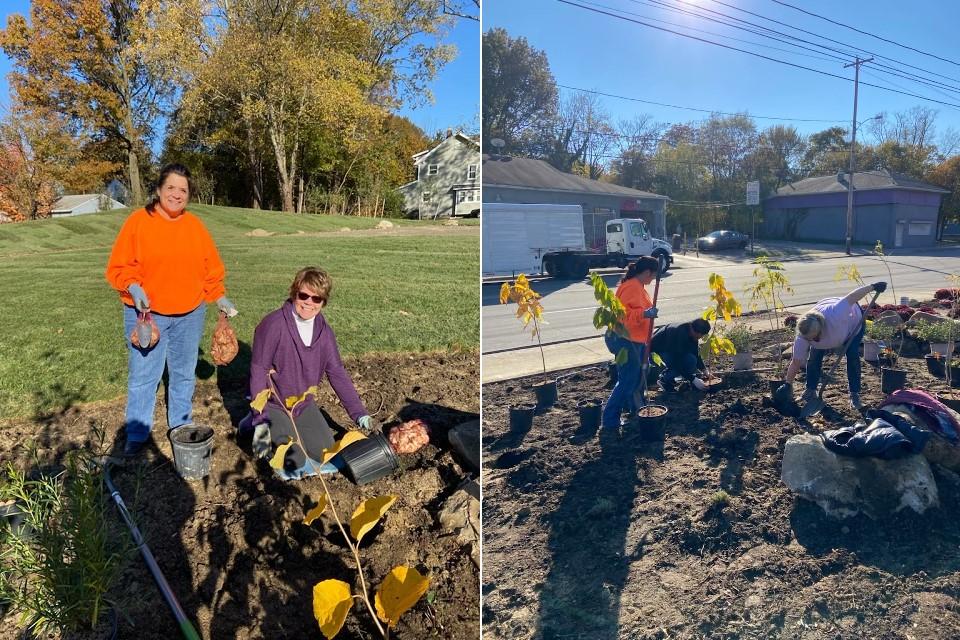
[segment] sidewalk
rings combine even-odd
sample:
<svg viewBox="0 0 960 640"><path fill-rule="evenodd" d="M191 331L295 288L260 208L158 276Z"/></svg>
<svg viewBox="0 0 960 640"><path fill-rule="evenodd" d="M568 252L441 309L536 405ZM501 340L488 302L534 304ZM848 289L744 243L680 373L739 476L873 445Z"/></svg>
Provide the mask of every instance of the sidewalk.
<svg viewBox="0 0 960 640"><path fill-rule="evenodd" d="M544 362L548 372L598 364L612 361L612 356L606 348L603 338L599 336L566 342L549 344L543 347L543 359L538 346L488 354L482 354L481 359L481 383L483 384L535 375L544 371ZM741 322L758 331L770 330L770 320L748 317L741 318ZM901 296L921 300L931 296L929 289L921 291L904 291ZM786 307L785 312L799 315L807 311L813 303Z"/></svg>

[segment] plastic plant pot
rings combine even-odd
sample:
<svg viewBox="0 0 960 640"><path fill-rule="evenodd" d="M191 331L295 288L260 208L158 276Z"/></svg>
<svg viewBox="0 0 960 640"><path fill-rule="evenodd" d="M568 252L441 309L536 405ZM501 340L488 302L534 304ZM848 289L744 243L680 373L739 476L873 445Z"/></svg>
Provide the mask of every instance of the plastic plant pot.
<svg viewBox="0 0 960 640"><path fill-rule="evenodd" d="M889 394L904 387L906 380L906 371L902 369L885 368L881 368L881 389L883 393Z"/></svg>
<svg viewBox="0 0 960 640"><path fill-rule="evenodd" d="M743 371L751 369L753 365L753 357L752 352L747 351L743 352L739 352L733 356L733 370L738 371Z"/></svg>
<svg viewBox="0 0 960 640"><path fill-rule="evenodd" d="M510 424L510 431L513 433L526 433L532 427L534 416L536 409L536 405L532 404L523 404L509 408Z"/></svg>
<svg viewBox="0 0 960 640"><path fill-rule="evenodd" d="M946 377L946 367L944 358L933 354L926 354L925 359L926 365L929 373L935 377L941 379Z"/></svg>
<svg viewBox="0 0 960 640"><path fill-rule="evenodd" d="M943 394L939 394L936 396L938 401L955 411L960 412L960 398L953 397L954 392L947 392L951 394L949 397Z"/></svg>
<svg viewBox="0 0 960 640"><path fill-rule="evenodd" d="M579 416L581 430L588 430L592 432L597 430L601 424L602 408L602 402L599 400L591 400L578 403L577 407Z"/></svg>
<svg viewBox="0 0 960 640"><path fill-rule="evenodd" d="M393 472L400 464L398 457L391 447L388 438L381 433L376 433L371 436L355 442L346 447L339 454L344 464L346 474L358 485L363 485L379 479Z"/></svg>
<svg viewBox="0 0 960 640"><path fill-rule="evenodd" d="M640 441L647 442L654 442L663 441L665 437L665 422L669 409L665 406L652 404L641 408L637 413L637 436Z"/></svg>
<svg viewBox="0 0 960 640"><path fill-rule="evenodd" d="M188 424L176 427L168 432L173 451L175 467L177 471L186 480L202 479L210 474L210 461L214 439L214 430L209 427Z"/></svg>
<svg viewBox="0 0 960 640"><path fill-rule="evenodd" d="M537 399L537 410L543 410L548 409L554 405L558 398L557 380L548 380L541 383L535 384L533 388Z"/></svg>
<svg viewBox="0 0 960 640"><path fill-rule="evenodd" d="M876 362L878 358L880 349L879 345L876 341L869 339L865 339L863 343L863 357L866 362Z"/></svg>

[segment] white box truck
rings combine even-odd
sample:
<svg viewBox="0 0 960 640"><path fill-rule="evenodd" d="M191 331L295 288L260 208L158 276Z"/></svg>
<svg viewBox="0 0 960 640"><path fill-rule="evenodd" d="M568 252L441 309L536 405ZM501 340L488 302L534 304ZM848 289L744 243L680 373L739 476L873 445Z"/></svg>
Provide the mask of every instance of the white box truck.
<svg viewBox="0 0 960 640"><path fill-rule="evenodd" d="M627 263L641 256L653 256L659 260L661 272L665 272L673 263L672 247L669 243L653 237L643 219L620 218L607 221L605 228L605 250L588 250L585 244L582 207L578 205L483 203L482 208L482 276L494 276L544 273L558 278L581 279L593 268L625 267Z"/></svg>

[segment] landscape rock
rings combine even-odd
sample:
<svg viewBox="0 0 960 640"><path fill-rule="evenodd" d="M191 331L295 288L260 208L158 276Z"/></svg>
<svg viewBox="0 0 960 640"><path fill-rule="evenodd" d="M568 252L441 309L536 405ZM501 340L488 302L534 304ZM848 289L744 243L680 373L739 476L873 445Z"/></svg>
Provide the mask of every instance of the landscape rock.
<svg viewBox="0 0 960 640"><path fill-rule="evenodd" d="M917 311L904 323L909 327L913 327L921 322L925 322L929 324L939 323L948 321L948 317L921 311Z"/></svg>
<svg viewBox="0 0 960 640"><path fill-rule="evenodd" d="M480 423L479 419L464 422L448 431L448 438L452 447L475 471L479 472L480 468Z"/></svg>
<svg viewBox="0 0 960 640"><path fill-rule="evenodd" d="M781 479L790 489L802 497L816 503L831 517L841 519L862 513L872 519L880 519L908 508L920 514L939 504L937 488L929 463L921 454L893 460L884 460L877 458L856 458L837 455L825 448L820 438L812 433L792 436L786 443L783 457Z"/></svg>
<svg viewBox="0 0 960 640"><path fill-rule="evenodd" d="M395 226L392 222L385 220L381 220L374 228L382 230L387 229L391 229Z"/></svg>
<svg viewBox="0 0 960 640"><path fill-rule="evenodd" d="M480 535L480 490L478 481L474 479L463 484L447 499L438 517L441 525L444 530L457 536L457 542L463 546L469 546L471 558L476 566L480 567Z"/></svg>
<svg viewBox="0 0 960 640"><path fill-rule="evenodd" d="M874 321L880 324L896 327L903 325L903 321L898 313L892 310L888 310L881 313Z"/></svg>

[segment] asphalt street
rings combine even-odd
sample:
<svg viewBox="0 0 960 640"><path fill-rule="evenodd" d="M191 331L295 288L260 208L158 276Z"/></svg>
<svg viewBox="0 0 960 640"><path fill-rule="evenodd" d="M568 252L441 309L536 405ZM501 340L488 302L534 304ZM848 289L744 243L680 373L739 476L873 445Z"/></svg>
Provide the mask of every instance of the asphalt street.
<svg viewBox="0 0 960 640"><path fill-rule="evenodd" d="M899 302L899 297L931 298L936 289L949 286L946 276L952 273L960 274L960 249L944 248L910 255L900 254L885 257L893 278L879 257L870 255L841 256L837 254L810 256L784 262L786 274L795 292L783 299L788 308L797 307L803 310L824 297L844 294L856 285L847 280L835 281L840 265L856 264L866 282L881 280L893 283L878 300L879 304ZM725 277L727 286L737 297L746 313L750 300L743 290L756 279L752 274L754 266L742 251L725 255L677 256L674 265L661 281L658 303L659 323L683 321L698 317L708 302L708 275L715 271ZM533 289L541 294L546 323L541 326L541 340L547 344L600 336L591 323L596 304L588 280L575 282L545 279L532 282ZM481 320L482 353L491 353L536 345L528 332L521 332L521 325L515 316L515 304L499 305L499 283L483 284ZM623 272L613 270L603 273L608 286L615 287ZM653 283L648 289L653 294Z"/></svg>

